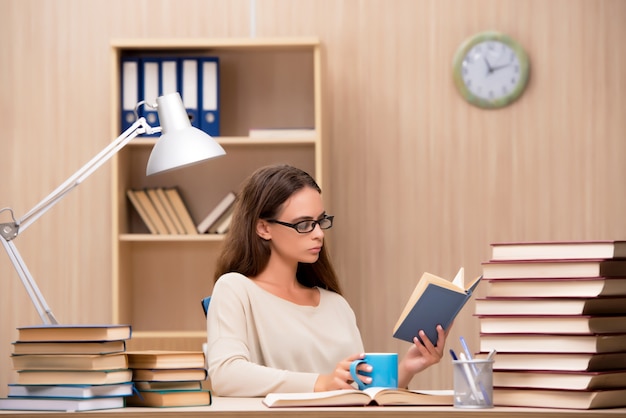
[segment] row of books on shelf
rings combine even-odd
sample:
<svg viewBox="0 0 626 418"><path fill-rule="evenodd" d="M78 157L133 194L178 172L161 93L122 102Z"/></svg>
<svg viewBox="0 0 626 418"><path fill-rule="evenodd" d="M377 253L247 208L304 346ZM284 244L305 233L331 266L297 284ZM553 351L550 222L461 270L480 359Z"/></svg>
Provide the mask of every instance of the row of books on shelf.
<svg viewBox="0 0 626 418"><path fill-rule="evenodd" d="M196 225L177 188L173 187L168 188L156 187L155 188L133 189L127 190L127 195L130 201L151 234L189 234L193 235L206 233L223 234L229 230L236 194L230 192Z"/></svg>
<svg viewBox="0 0 626 418"><path fill-rule="evenodd" d="M149 104L154 104L159 96L179 92L190 119L192 126L202 130L212 136L220 136L219 85L219 58L204 56L195 57L187 56L128 56L121 58L121 124L124 131L136 120L136 116L145 117L148 123L153 126L159 126L157 110L146 106L135 109L138 102L145 101Z"/></svg>
<svg viewBox="0 0 626 418"><path fill-rule="evenodd" d="M483 264L483 278L487 285L485 296L475 300L475 314L479 322L480 336L480 357L496 349L493 378L494 388L494 405L501 406L544 407L578 409L626 407L626 241L572 241L568 242L541 242L493 243L491 259Z"/></svg>
<svg viewBox="0 0 626 418"><path fill-rule="evenodd" d="M211 405L211 391L202 387L206 377L205 359L203 351L126 351L126 343L131 337L131 327L127 325L45 325L18 328L18 339L13 343L12 364L17 373L17 381L9 384L7 398L0 399L0 409L13 410L78 411L121 408L127 406L159 407Z"/></svg>

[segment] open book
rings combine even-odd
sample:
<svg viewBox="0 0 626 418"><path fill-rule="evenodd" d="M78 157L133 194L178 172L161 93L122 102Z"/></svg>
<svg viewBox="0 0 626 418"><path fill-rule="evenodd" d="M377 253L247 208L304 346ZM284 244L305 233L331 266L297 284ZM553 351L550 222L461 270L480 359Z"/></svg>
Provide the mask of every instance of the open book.
<svg viewBox="0 0 626 418"><path fill-rule="evenodd" d="M413 343L413 337L418 336L419 330L423 330L430 341L436 346L438 338L435 326L440 325L446 330L466 303L471 297L473 291L480 281L481 276L472 281L466 289L464 281L464 269L461 268L452 282L429 273L423 273L394 328L393 337Z"/></svg>
<svg viewBox="0 0 626 418"><path fill-rule="evenodd" d="M453 405L453 390L428 390L418 391L414 390L373 387L363 390L338 390L321 392L299 393L269 393L263 400L263 404L269 407L335 406L396 405Z"/></svg>

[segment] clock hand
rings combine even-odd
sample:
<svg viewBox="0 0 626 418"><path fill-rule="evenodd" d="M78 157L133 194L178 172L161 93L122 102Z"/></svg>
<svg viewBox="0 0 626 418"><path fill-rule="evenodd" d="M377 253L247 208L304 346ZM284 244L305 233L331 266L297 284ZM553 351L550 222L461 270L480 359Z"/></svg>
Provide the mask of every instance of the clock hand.
<svg viewBox="0 0 626 418"><path fill-rule="evenodd" d="M509 66L512 63L508 63L508 64L495 67L494 66L491 70L491 74L492 73L505 68Z"/></svg>
<svg viewBox="0 0 626 418"><path fill-rule="evenodd" d="M483 59L487 67L487 73L488 75L492 73L493 71L493 69L490 64L486 57L486 56L483 55Z"/></svg>
<svg viewBox="0 0 626 418"><path fill-rule="evenodd" d="M513 61L513 58L511 58L511 60L507 63L506 64L489 68L491 69L490 73L492 73L499 70L507 67L511 65Z"/></svg>

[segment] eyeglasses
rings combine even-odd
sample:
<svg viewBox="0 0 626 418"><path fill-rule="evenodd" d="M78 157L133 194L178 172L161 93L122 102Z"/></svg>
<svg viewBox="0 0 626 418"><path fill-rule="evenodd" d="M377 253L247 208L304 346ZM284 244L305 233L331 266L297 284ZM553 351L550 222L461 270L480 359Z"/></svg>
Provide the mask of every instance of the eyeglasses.
<svg viewBox="0 0 626 418"><path fill-rule="evenodd" d="M332 227L333 223L334 216L324 216L323 218L316 220L306 220L298 222L294 224L284 222L273 219L268 219L267 222L279 224L288 227L292 228L299 233L307 233L312 232L318 224L323 231Z"/></svg>

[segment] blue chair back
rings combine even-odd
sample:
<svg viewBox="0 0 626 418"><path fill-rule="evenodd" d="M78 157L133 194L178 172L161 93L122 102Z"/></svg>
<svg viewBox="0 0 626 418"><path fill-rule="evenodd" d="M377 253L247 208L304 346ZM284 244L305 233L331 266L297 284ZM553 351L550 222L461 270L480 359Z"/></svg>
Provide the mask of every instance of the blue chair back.
<svg viewBox="0 0 626 418"><path fill-rule="evenodd" d="M202 306L205 316L206 317L208 310L209 305L211 297L209 296L201 299Z"/></svg>

